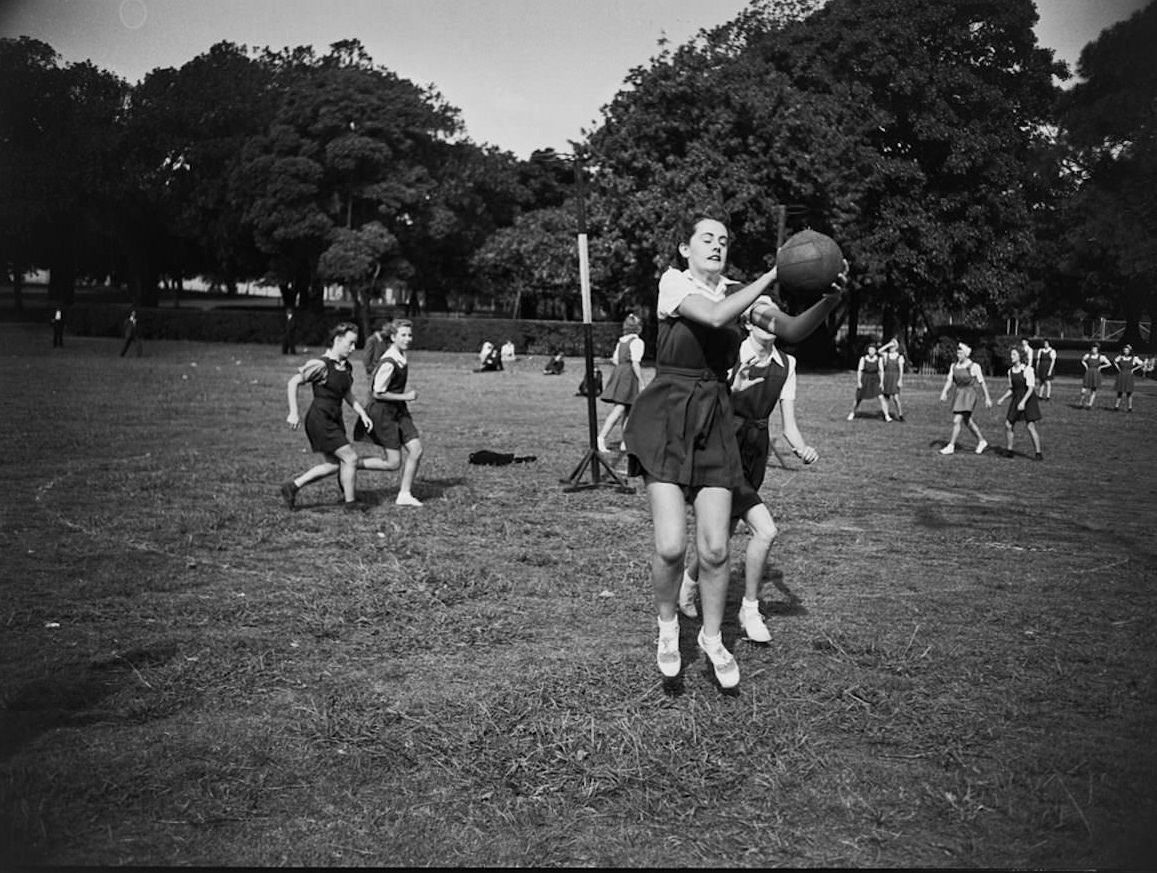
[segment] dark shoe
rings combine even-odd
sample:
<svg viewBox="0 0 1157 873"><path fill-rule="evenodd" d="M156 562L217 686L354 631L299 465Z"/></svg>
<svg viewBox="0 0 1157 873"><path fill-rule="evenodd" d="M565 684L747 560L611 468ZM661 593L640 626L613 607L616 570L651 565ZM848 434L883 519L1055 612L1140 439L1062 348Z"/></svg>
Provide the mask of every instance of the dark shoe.
<svg viewBox="0 0 1157 873"><path fill-rule="evenodd" d="M362 513L368 511L369 507L368 505L358 500L346 502L342 503L343 511L351 513L355 512Z"/></svg>
<svg viewBox="0 0 1157 873"><path fill-rule="evenodd" d="M1035 461L1043 461L1043 454L1039 452L1036 452L1034 458Z"/></svg>
<svg viewBox="0 0 1157 873"><path fill-rule="evenodd" d="M292 481L287 481L280 486L280 492L287 506L290 510L295 510L295 501L296 495L299 489Z"/></svg>

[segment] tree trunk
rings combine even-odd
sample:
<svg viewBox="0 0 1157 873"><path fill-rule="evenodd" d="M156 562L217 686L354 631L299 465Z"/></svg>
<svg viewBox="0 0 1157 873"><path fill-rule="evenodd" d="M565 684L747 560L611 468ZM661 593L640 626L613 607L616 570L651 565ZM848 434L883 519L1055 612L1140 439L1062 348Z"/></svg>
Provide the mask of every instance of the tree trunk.
<svg viewBox="0 0 1157 873"><path fill-rule="evenodd" d="M53 254L49 267L50 273L48 289L48 295L49 299L59 305L71 305L75 300L76 268L74 254L68 243L63 243Z"/></svg>
<svg viewBox="0 0 1157 873"><path fill-rule="evenodd" d="M858 323L859 295L857 290L850 290L848 296L848 308L847 315L848 327L847 340L844 358L845 366L854 366L858 356L857 344L858 340Z"/></svg>
<svg viewBox="0 0 1157 873"><path fill-rule="evenodd" d="M24 275L22 266L18 264L14 266L12 274L15 312L20 313L24 312L23 301Z"/></svg>

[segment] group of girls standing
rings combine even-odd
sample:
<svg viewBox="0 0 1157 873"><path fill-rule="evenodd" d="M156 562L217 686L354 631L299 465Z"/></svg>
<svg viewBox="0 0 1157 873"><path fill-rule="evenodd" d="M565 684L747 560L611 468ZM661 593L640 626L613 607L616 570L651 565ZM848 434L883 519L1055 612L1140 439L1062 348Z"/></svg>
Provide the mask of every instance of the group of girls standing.
<svg viewBox="0 0 1157 873"><path fill-rule="evenodd" d="M1126 401L1128 413L1133 411L1133 397L1136 373L1144 370L1144 360L1134 354L1131 346L1126 344L1120 353L1111 361L1101 353L1099 345L1094 343L1081 360L1084 371L1079 405L1084 409L1092 409L1095 403L1096 395L1102 384L1102 371L1113 366L1116 370L1114 387L1116 399L1113 409L1119 412L1123 397Z"/></svg>
<svg viewBox="0 0 1157 873"><path fill-rule="evenodd" d="M857 367L855 401L847 417L848 422L854 420L860 403L866 400L877 399L884 422L905 421L900 397L907 360L895 338L882 346L872 343L868 345L864 355L860 357Z"/></svg>

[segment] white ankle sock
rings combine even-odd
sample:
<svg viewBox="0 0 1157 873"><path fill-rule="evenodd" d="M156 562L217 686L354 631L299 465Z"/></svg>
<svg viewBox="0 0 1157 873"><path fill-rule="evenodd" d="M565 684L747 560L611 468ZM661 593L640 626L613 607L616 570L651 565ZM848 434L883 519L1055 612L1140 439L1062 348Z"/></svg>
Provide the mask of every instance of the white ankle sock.
<svg viewBox="0 0 1157 873"><path fill-rule="evenodd" d="M749 600L745 595L742 599L742 607L747 608L758 608L759 604L758 599Z"/></svg>

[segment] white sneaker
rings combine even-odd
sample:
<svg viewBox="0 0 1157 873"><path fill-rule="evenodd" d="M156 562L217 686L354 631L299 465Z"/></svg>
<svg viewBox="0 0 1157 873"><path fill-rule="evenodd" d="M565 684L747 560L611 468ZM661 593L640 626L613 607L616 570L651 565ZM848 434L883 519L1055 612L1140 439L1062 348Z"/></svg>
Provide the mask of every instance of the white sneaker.
<svg viewBox="0 0 1157 873"><path fill-rule="evenodd" d="M664 632L664 623L660 622L660 626L657 649L657 663L661 673L668 678L673 678L679 675L681 668L681 658L679 650L679 641L678 622L677 617L673 623L674 632Z"/></svg>
<svg viewBox="0 0 1157 873"><path fill-rule="evenodd" d="M423 503L415 498L412 494L407 493L405 494L399 493L395 501L396 505L405 506L421 507Z"/></svg>
<svg viewBox="0 0 1157 873"><path fill-rule="evenodd" d="M976 455L982 454L988 446L988 442L982 439L978 444L975 450Z"/></svg>
<svg viewBox="0 0 1157 873"><path fill-rule="evenodd" d="M846 420L849 421L853 421L855 418L855 414L854 412L847 414Z"/></svg>
<svg viewBox="0 0 1157 873"><path fill-rule="evenodd" d="M697 580L693 580L684 573L682 580L678 597L678 608L684 615L690 618L696 618L699 614L695 602L695 598L698 587Z"/></svg>
<svg viewBox="0 0 1157 873"><path fill-rule="evenodd" d="M955 453L955 444L951 443L944 447L940 450L940 454L947 455Z"/></svg>
<svg viewBox="0 0 1157 873"><path fill-rule="evenodd" d="M747 638L754 642L767 643L771 641L771 635L757 606L741 605L738 614L738 620L741 628Z"/></svg>
<svg viewBox="0 0 1157 873"><path fill-rule="evenodd" d="M707 644L702 630L700 630L697 640L699 648L704 652L712 663L716 678L722 688L727 689L737 686L740 678L738 665L733 656L724 646L721 638L713 644Z"/></svg>

